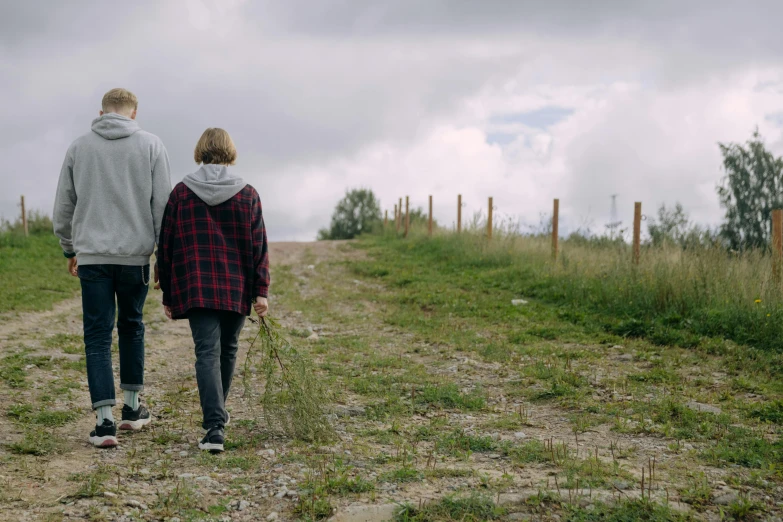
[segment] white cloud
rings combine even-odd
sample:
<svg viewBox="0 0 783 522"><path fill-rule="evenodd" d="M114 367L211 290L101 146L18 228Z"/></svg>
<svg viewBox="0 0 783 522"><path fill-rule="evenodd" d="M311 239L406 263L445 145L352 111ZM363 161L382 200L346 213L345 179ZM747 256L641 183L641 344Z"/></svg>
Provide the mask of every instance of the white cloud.
<svg viewBox="0 0 783 522"><path fill-rule="evenodd" d="M634 200L642 200L649 215L659 203L680 200L698 221L714 223L721 217L713 187L721 176L717 141L745 141L757 124L773 150L783 153L781 120L767 115L783 113L783 40L774 15L782 10L778 1L740 8L732 1L704 4L612 2L553 2L521 7L503 2L426 2L254 2L210 0L159 2L141 1L120 15L105 4L78 0L49 11L32 1L16 4L11 15L0 21L0 151L7 165L0 177L0 214L11 216L22 192L33 208L50 209L61 161L70 140L87 130L104 90L124 84L141 96L141 126L161 136L169 148L176 181L192 169L191 148L206 126L223 126L233 134L241 155L237 169L261 190L272 239L311 239L328 221L333 206L348 187L371 186L390 210L397 197L409 194L415 206L424 206L430 193L434 194L436 218L445 225L454 222L456 193L463 193L469 213L485 208L487 196L494 196L499 216L519 217L533 224L560 197L565 230L592 219L599 228L609 215L609 194L618 193L621 217L628 222ZM535 124L501 117L556 107L566 109L561 120Z"/></svg>

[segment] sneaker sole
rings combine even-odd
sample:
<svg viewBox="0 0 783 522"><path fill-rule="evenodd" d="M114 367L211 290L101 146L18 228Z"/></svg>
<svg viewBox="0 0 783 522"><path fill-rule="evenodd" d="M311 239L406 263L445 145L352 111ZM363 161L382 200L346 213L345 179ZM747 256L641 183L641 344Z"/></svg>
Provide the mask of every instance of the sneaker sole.
<svg viewBox="0 0 783 522"><path fill-rule="evenodd" d="M215 453L224 452L224 444L204 443L199 443L199 449Z"/></svg>
<svg viewBox="0 0 783 522"><path fill-rule="evenodd" d="M114 436L105 436L99 437L95 436L89 438L90 443L95 447L100 448L109 448L116 447L118 444L117 438Z"/></svg>
<svg viewBox="0 0 783 522"><path fill-rule="evenodd" d="M140 419L135 421L125 420L119 422L118 429L122 430L131 431L136 431L140 430L151 422L151 417L146 419Z"/></svg>

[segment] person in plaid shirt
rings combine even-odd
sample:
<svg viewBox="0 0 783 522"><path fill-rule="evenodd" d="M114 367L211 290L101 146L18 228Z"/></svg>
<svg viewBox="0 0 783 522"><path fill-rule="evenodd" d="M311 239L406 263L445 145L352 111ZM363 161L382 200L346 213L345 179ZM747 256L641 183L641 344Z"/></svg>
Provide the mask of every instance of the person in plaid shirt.
<svg viewBox="0 0 783 522"><path fill-rule="evenodd" d="M185 177L172 191L165 211L158 246L157 273L166 315L171 319L188 319L195 345L196 360L195 368L203 416L203 427L207 432L199 445L200 449L219 453L224 447L224 429L230 418L225 406L235 367L239 336L252 306L260 317L266 316L268 308L267 297L270 282L268 248L260 198L256 190L230 171L228 167L235 163L237 152L229 134L224 129L210 128L204 132L195 149L194 160L201 165L198 171Z"/></svg>

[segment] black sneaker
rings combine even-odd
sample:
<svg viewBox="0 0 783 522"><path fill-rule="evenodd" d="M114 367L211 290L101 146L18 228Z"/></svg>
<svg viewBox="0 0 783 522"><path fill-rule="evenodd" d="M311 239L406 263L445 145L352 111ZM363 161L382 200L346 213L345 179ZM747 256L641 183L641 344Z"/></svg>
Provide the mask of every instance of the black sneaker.
<svg viewBox="0 0 783 522"><path fill-rule="evenodd" d="M116 447L118 443L116 436L116 427L115 423L105 418L102 425L96 425L95 430L90 433L89 441L94 446L100 448L109 448Z"/></svg>
<svg viewBox="0 0 783 522"><path fill-rule="evenodd" d="M199 444L199 449L215 453L224 452L224 430L222 425L217 425L210 429Z"/></svg>
<svg viewBox="0 0 783 522"><path fill-rule="evenodd" d="M145 407L140 405L138 409L136 410L131 409L128 405L124 405L122 411L122 419L119 425L119 429L122 430L138 431L151 422L151 416L149 412Z"/></svg>

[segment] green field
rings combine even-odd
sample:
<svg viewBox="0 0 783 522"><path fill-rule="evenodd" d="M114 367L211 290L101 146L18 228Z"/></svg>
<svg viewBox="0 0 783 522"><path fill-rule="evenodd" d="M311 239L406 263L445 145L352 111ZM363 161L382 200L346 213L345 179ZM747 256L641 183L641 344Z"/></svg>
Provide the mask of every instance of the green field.
<svg viewBox="0 0 783 522"><path fill-rule="evenodd" d="M0 313L42 310L50 309L57 301L74 296L79 287L78 279L68 274L66 260L63 256L57 240L52 233L40 232L26 237L16 232L0 233L0 279L3 283L0 287Z"/></svg>
<svg viewBox="0 0 783 522"><path fill-rule="evenodd" d="M352 503L393 505L397 521L563 520L592 521L766 520L783 514L783 378L783 360L775 337L780 306L767 257L751 254L739 257L711 252L644 251L640 267L631 266L627 246L565 241L559 263L553 265L546 240L498 234L490 243L478 234L425 236L417 231L406 239L392 235L368 235L355 242L273 245L271 308L294 344L313 359L341 440L326 445L293 440L269 432L256 402L263 371L238 372L227 454L216 458L189 452L198 429L199 412L189 335L161 316L159 293L151 291L145 316L148 326L148 369L156 378L144 398L159 416L154 431L136 434L131 445L121 445L119 459L95 469L92 454L71 431L76 424L89 426L83 360L70 359L82 350L76 303L40 328L20 320L12 339L0 342L7 352L0 363L0 399L8 404L0 423L10 435L0 454L13 480L49 484L51 498L30 501L0 494L0 509L39 509L57 515L60 498L81 499L84 517L108 509L109 520L128 508L103 491L142 498L156 516L198 521L226 511L238 498L256 503L258 518L277 510L285 519L324 520ZM2 247L17 259L5 295L25 295L29 308L51 306L49 286L34 283L50 264L50 276L65 285L58 298L74 295L76 280L67 275L57 243L45 235ZM296 477L298 496L284 505L275 502L269 474ZM69 473L42 477L33 472L49 460L67 460ZM182 474L210 477L218 486L176 478ZM243 354L253 337L252 327L243 336Z"/></svg>

